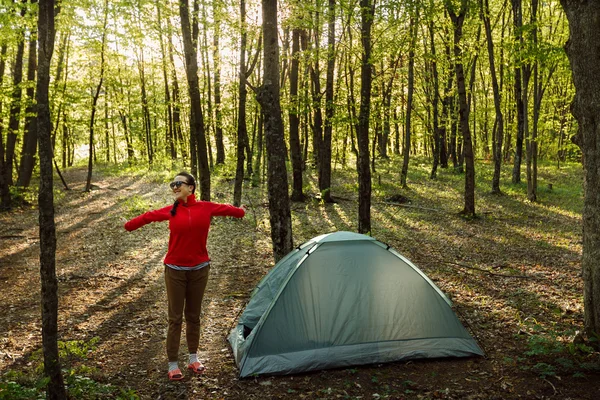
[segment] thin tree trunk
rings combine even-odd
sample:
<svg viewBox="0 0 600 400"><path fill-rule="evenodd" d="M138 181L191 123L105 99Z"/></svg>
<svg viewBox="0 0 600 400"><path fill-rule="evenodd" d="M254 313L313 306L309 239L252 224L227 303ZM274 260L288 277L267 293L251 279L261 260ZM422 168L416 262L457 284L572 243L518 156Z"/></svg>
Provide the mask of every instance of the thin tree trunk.
<svg viewBox="0 0 600 400"><path fill-rule="evenodd" d="M319 154L320 158L319 165L319 187L323 201L327 203L332 203L331 190L331 167L333 118L335 110L334 99L334 78L335 56L335 0L329 0L328 9L328 43L327 60L325 102L325 113L326 115L324 127L324 133Z"/></svg>
<svg viewBox="0 0 600 400"><path fill-rule="evenodd" d="M202 9L203 33L203 45L201 49L202 62L204 66L205 77L204 82L206 94L207 112L206 111L207 119L207 129L205 129L206 144L208 152L209 162L209 168L212 170L214 166L214 160L211 141L211 128L214 127L213 120L212 90L211 81L211 75L208 48L209 50L208 40L207 23L208 25L207 8L206 0L203 0Z"/></svg>
<svg viewBox="0 0 600 400"><path fill-rule="evenodd" d="M140 47L138 58L138 68L140 80L140 86L142 110L146 149L149 164L152 165L154 153L152 137L151 118L150 110L148 104L148 98L146 88L145 67L144 54L144 50Z"/></svg>
<svg viewBox="0 0 600 400"><path fill-rule="evenodd" d="M37 122L40 156L40 184L38 201L39 205L40 265L41 286L42 340L44 359L44 373L49 378L47 389L46 398L61 400L67 398L62 376L58 347L58 284L56 276L55 254L56 250L56 233L54 215L52 160L53 159L51 138L52 124L50 119L49 96L50 65L54 47L55 31L54 27L55 5L53 0L40 1L38 24L39 48L39 69L36 87L37 113Z"/></svg>
<svg viewBox="0 0 600 400"><path fill-rule="evenodd" d="M490 21L488 0L480 0L480 13L484 24L486 36L493 92L494 99L495 113L494 135L495 141L493 149L494 171L492 182L492 193L497 194L501 194L500 185L500 178L502 155L502 144L504 136L504 121L501 108L501 94L496 73L493 40Z"/></svg>
<svg viewBox="0 0 600 400"><path fill-rule="evenodd" d="M179 6L184 48L186 71L188 82L188 87L191 105L190 132L191 151L197 151L198 171L200 183L201 195L201 199L205 201L210 201L210 172L208 160L204 127L199 88L197 57L197 42L192 39L197 36L197 20L192 28L190 24L189 6L187 0L179 0ZM192 158L194 161L194 154Z"/></svg>
<svg viewBox="0 0 600 400"><path fill-rule="evenodd" d="M459 104L459 123L463 138L465 173L465 199L464 208L461 213L471 217L475 216L475 177L473 152L469 122L469 112L467 102L464 71L462 60L462 51L460 43L462 36L462 29L467 10L467 0L461 0L461 6L458 14L455 12L454 7L450 1L446 0L446 5L454 27L454 46L455 66Z"/></svg>
<svg viewBox="0 0 600 400"><path fill-rule="evenodd" d="M97 103L103 85L105 66L105 54L108 17L108 0L105 0L104 5L104 17L102 35L101 52L100 75L99 82L93 95L92 106L89 129L89 144L88 167L88 171L85 190L88 193L91 189L91 183L94 155L94 126L95 116L97 109Z"/></svg>
<svg viewBox="0 0 600 400"><path fill-rule="evenodd" d="M171 34L169 33L168 49L171 72L172 99L173 117L174 140L179 146L183 161L187 160L188 156L187 147L184 142L181 123L181 112L179 98L180 100L180 93L176 70L174 61L173 50L173 46ZM170 19L167 19L168 27L168 31L171 32L171 26Z"/></svg>
<svg viewBox="0 0 600 400"><path fill-rule="evenodd" d="M26 90L26 96L29 100L26 110L26 117L24 130L25 132L22 149L18 175L17 186L24 187L28 187L30 183L35 163L35 157L37 153L37 143L38 145L35 111L35 105L34 101L35 95L33 86L36 79L37 62L36 64L37 54L36 50L37 42L36 34L32 31L30 35L27 74L27 80L29 84Z"/></svg>
<svg viewBox="0 0 600 400"><path fill-rule="evenodd" d="M23 74L24 40L24 32L21 32L23 35L19 35L15 57L15 62L12 69L13 81L12 98L9 115L9 119L5 157L4 180L8 186L13 186L13 167L15 154L15 150L20 123L22 89L21 85ZM22 20L26 12L26 5L22 3L20 14ZM3 204L3 208L7 208L10 204L10 196L7 204Z"/></svg>
<svg viewBox="0 0 600 400"><path fill-rule="evenodd" d="M303 187L302 166L302 150L300 146L299 127L299 103L298 92L299 70L300 44L300 29L295 27L292 31L292 46L290 78L290 105L288 117L289 117L290 143L290 158L292 162L292 190L291 201L304 201Z"/></svg>
<svg viewBox="0 0 600 400"><path fill-rule="evenodd" d="M371 216L370 212L371 202L371 178L369 154L369 122L372 84L371 37L371 29L374 16L375 0L360 0L361 16L361 34L362 50L361 73L361 94L360 109L357 126L358 154L357 166L359 183L358 228L358 233L371 233Z"/></svg>
<svg viewBox="0 0 600 400"><path fill-rule="evenodd" d="M8 209L10 206L10 195L8 183L6 179L6 171L8 167L5 162L5 152L3 140L3 129L4 125L2 116L3 116L2 110L3 106L3 100L0 96L0 211ZM5 59L7 51L7 44L2 44L0 51L0 87L2 87L4 77L6 62L5 64Z"/></svg>
<svg viewBox="0 0 600 400"><path fill-rule="evenodd" d="M244 174L245 149L247 138L246 111L246 100L247 96L246 85L246 57L247 37L246 14L246 9L245 0L240 0L240 26L241 32L238 93L239 97L238 102L237 144L237 153L236 170L234 186L233 206L241 206L242 186Z"/></svg>
<svg viewBox="0 0 600 400"><path fill-rule="evenodd" d="M158 1L156 4L157 14L157 20L161 53L161 62L163 75L166 110L167 124L165 130L166 149L165 150L166 154L170 156L171 160L176 160L177 155L174 137L173 108L173 104L171 100L168 73L167 55L166 53L163 35L163 21L161 11L161 5Z"/></svg>
<svg viewBox="0 0 600 400"><path fill-rule="evenodd" d="M320 150L323 138L323 120L321 102L322 98L320 78L320 66L319 62L320 56L320 45L319 41L321 32L320 11L320 0L316 0L316 6L314 27L314 61L311 65L310 72L312 83L311 87L313 114L313 159L317 168L320 169L319 163L320 159Z"/></svg>
<svg viewBox="0 0 600 400"><path fill-rule="evenodd" d="M432 58L431 67L433 78L433 95L432 104L434 141L433 148L433 162L430 179L436 179L437 175L437 168L439 164L442 144L442 133L440 128L438 119L439 109L439 100L440 96L439 89L439 77L437 65L436 51L434 33L434 23L432 18L428 24L431 58ZM433 0L432 0L429 7L433 7Z"/></svg>
<svg viewBox="0 0 600 400"><path fill-rule="evenodd" d="M403 188L407 186L407 178L410 155L411 141L411 123L413 103L414 85L414 75L415 53L418 19L418 11L416 8L410 11L416 14L411 15L409 24L410 28L410 45L408 55L408 75L407 102L405 126L405 133L403 153L403 164L401 174L400 184Z"/></svg>
<svg viewBox="0 0 600 400"><path fill-rule="evenodd" d="M262 180L261 177L261 172L263 153L264 144L263 143L263 119L262 114L260 109L258 112L256 126L257 124L257 136L256 153L254 168L255 173L252 178L253 186L258 186Z"/></svg>
<svg viewBox="0 0 600 400"><path fill-rule="evenodd" d="M528 113L526 110L525 117L526 127L524 132L526 136L527 170L527 196L529 201L533 202L537 202L537 130L537 121L534 121L533 129L529 133ZM534 109L537 97L538 72L537 67L538 61L534 60L533 69L531 64L527 66L529 71L526 81L524 91L527 100L524 100L524 106L527 111L529 105L528 84L532 68L534 79ZM531 0L531 24L532 28L531 35L534 46L537 46L537 30L536 26L537 20L537 8L538 0Z"/></svg>
<svg viewBox="0 0 600 400"><path fill-rule="evenodd" d="M285 157L286 149L284 141L284 127L281 113L279 79L279 55L277 17L277 0L262 0L263 30L264 72L263 85L259 88L257 99L261 106L264 120L268 170L268 191L271 231L274 256L276 263L293 249L293 242L290 205Z"/></svg>
<svg viewBox="0 0 600 400"><path fill-rule="evenodd" d="M215 24L213 38L213 59L214 81L215 130L215 138L217 154L216 157L216 164L224 164L225 160L225 152L223 140L222 114L221 105L221 77L220 54L219 44L220 42L220 34L221 30L220 25L220 21L218 16L221 11L220 0L213 0L213 18L215 18Z"/></svg>
<svg viewBox="0 0 600 400"><path fill-rule="evenodd" d="M107 163L111 162L110 161L110 136L109 132L108 113L108 107L107 96L105 96L104 107L104 121L105 141L106 145L105 154L105 158Z"/></svg>
<svg viewBox="0 0 600 400"><path fill-rule="evenodd" d="M521 182L521 167L523 152L524 130L525 124L524 119L526 114L523 99L522 79L524 74L524 69L521 63L521 57L518 56L515 69L515 77L514 88L517 113L517 133L515 151L512 174L512 183L517 184ZM519 44L519 48L523 48L522 23L522 0L511 0L512 4L514 26L515 38L515 42Z"/></svg>

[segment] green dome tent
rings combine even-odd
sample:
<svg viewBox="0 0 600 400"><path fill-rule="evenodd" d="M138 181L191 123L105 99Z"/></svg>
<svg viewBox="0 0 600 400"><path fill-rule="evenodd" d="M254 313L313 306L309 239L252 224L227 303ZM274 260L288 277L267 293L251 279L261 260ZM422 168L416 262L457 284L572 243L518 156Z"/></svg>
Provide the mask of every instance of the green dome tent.
<svg viewBox="0 0 600 400"><path fill-rule="evenodd" d="M285 256L258 284L237 324L228 337L241 377L263 374L285 374L330 368L422 358L482 356L483 352L458 319L452 309L450 301L432 281L417 267L390 247L368 236L349 232L335 232L311 239Z"/></svg>

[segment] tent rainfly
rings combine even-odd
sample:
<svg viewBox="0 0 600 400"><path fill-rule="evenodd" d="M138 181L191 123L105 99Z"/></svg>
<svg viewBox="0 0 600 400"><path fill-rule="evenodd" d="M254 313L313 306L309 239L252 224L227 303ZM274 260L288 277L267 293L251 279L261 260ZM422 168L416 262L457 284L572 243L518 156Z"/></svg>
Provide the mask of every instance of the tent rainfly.
<svg viewBox="0 0 600 400"><path fill-rule="evenodd" d="M228 338L241 377L269 374L287 374L331 368L423 358L482 356L483 352L474 339L463 326L451 308L451 302L435 284L415 265L390 247L368 236L350 232L335 232L313 238L286 255L261 281L254 290L248 304Z"/></svg>

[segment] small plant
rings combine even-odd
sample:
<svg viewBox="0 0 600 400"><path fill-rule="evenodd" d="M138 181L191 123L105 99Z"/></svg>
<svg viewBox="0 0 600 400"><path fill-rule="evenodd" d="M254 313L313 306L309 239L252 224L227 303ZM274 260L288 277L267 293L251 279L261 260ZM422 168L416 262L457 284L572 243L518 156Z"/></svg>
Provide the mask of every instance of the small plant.
<svg viewBox="0 0 600 400"><path fill-rule="evenodd" d="M538 373L540 377L544 379L548 377L549 376L555 376L556 374L556 368L552 365L545 363L541 362L543 363L538 363L531 368Z"/></svg>
<svg viewBox="0 0 600 400"><path fill-rule="evenodd" d="M543 355L547 355L559 353L564 350L564 345L560 342L553 338L549 338L544 336L538 335L534 335L529 338L528 342L528 346L529 350L525 352L525 355L530 356Z"/></svg>

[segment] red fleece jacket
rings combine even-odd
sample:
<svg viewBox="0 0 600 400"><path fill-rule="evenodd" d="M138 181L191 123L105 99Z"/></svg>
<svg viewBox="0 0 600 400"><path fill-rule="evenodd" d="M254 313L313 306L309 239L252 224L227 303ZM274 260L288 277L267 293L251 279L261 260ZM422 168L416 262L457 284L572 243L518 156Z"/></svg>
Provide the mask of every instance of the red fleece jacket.
<svg viewBox="0 0 600 400"><path fill-rule="evenodd" d="M170 214L172 206L168 206L160 209L147 212L125 223L124 228L128 231L133 231L149 223L169 220L170 232L168 250L163 263L169 264L192 267L210 260L206 246L210 223L212 216L229 216L241 218L245 215L244 209L228 205L196 200L193 194L188 197L187 203L180 202L175 217Z"/></svg>

